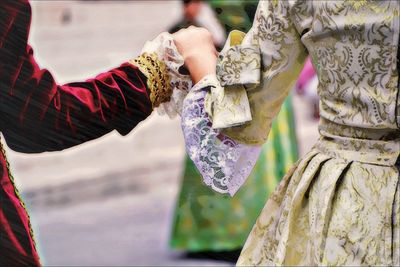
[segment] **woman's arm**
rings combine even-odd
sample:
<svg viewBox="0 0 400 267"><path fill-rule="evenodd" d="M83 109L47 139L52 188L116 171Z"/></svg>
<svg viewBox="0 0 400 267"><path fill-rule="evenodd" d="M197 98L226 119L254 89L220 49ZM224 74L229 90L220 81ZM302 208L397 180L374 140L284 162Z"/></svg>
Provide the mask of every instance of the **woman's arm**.
<svg viewBox="0 0 400 267"><path fill-rule="evenodd" d="M238 90L238 87L245 86L251 109L252 120L241 126L229 127L223 130L225 134L242 143L254 145L260 145L266 141L273 118L277 115L284 100L292 88L303 66L308 52L301 41L301 36L306 33L311 21L311 5L310 1L301 0L291 1L284 0L272 1L260 1L252 28L244 37L236 33L231 34L231 38L222 52L219 56L217 76L221 84L224 88L224 92L217 92L221 95L227 95L234 90ZM177 45L185 59L186 64L190 72L195 74L200 72L203 76L208 73L215 72L215 68L209 60L198 63L185 56L195 51L190 45L196 42L200 42L201 32L195 28L189 28L181 32L183 37L176 39ZM222 99L224 109L229 110L228 102ZM218 103L214 101L213 106L214 111L219 109ZM217 96L211 96L212 101ZM231 102L232 108L236 103ZM214 112L213 117L219 115ZM216 83L215 87L220 87Z"/></svg>
<svg viewBox="0 0 400 267"><path fill-rule="evenodd" d="M218 80L209 76L201 80L191 91L185 100L182 116L182 125L188 154L194 162L202 175L205 183L217 191L233 195L244 182L250 173L257 159L260 146L267 138L273 120L293 85L303 65L307 52L300 39L299 29L306 25L299 24L295 27L295 10L309 12L303 9L304 1L294 1L295 6L286 1L260 1L253 27L243 39L243 35L235 33L231 34L227 46L220 55L218 61ZM187 29L187 35L191 38L183 38L176 40L183 44L177 44L178 48L192 50L189 45L192 38L190 33L195 29ZM200 64L187 64L190 72L196 72L200 69L216 70L210 63L205 67ZM252 120L243 115L248 111L246 103L250 104ZM242 126L231 126L241 122ZM186 51L180 51L184 56Z"/></svg>
<svg viewBox="0 0 400 267"><path fill-rule="evenodd" d="M237 49L228 50L220 62L220 80L224 81L226 90L242 80L249 79L244 75L248 73L246 68L241 68L237 55L241 53L240 47L244 45L250 45L258 47L261 55L260 84L256 86L246 86L252 115L252 121L241 126L233 127L223 130L225 134L242 143L254 145L262 145L267 139L272 122L278 113L285 99L293 87L302 68L308 53L301 41L301 35L306 32L310 22L310 1L299 0L290 2L283 0L281 1L260 1L252 28L246 35ZM232 70L237 73L238 78L234 81L224 80ZM239 66L233 70L228 69L233 66Z"/></svg>
<svg viewBox="0 0 400 267"><path fill-rule="evenodd" d="M17 151L31 153L59 150L63 149L97 138L115 129L120 133L124 135L130 132L138 123L146 118L152 112L152 106L146 90L146 77L135 67L128 63L124 64L120 67L101 74L94 78L83 82L79 82L62 85L58 85L49 71L40 69L33 58L32 49L25 56L19 57L18 68L11 70L6 67L6 73L12 73L11 80L7 83L1 78L2 89L1 91L0 114L1 130L10 148Z"/></svg>
<svg viewBox="0 0 400 267"><path fill-rule="evenodd" d="M136 67L128 62L119 67L103 73L92 79L82 82L71 83L64 85L58 85L49 71L40 68L35 60L32 49L27 43L29 33L31 10L28 1L17 1L4 1L0 5L0 129L10 147L14 150L27 153L60 150L97 138L111 131L115 130L124 135L130 132L139 122L143 120L152 112L153 104L150 98L152 88L147 85L147 77ZM79 65L79 55L76 56L75 62ZM166 99L157 99L159 104Z"/></svg>

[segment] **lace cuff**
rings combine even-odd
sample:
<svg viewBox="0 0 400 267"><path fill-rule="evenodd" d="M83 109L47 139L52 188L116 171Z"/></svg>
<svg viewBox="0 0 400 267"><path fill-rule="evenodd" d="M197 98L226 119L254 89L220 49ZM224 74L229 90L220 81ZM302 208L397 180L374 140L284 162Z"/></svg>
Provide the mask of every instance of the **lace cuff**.
<svg viewBox="0 0 400 267"><path fill-rule="evenodd" d="M188 91L192 86L192 82L189 75L187 75L181 71L184 65L184 61L182 57L179 53L175 45L171 34L165 32L156 37L155 39L146 43L142 50L141 56L129 62L138 67L148 79L148 86L150 90L150 97L154 108L157 107L158 114L166 114L172 118L181 113L183 101Z"/></svg>
<svg viewBox="0 0 400 267"><path fill-rule="evenodd" d="M221 193L229 193L232 197L248 177L254 166L261 150L261 146L250 146L238 143L234 140L222 134L219 129L215 129L206 110L206 97L207 91L218 87L219 83L214 76L208 76L193 87L183 102L182 119L182 128L185 140L186 148L188 154L202 175L204 183L209 186L214 190Z"/></svg>

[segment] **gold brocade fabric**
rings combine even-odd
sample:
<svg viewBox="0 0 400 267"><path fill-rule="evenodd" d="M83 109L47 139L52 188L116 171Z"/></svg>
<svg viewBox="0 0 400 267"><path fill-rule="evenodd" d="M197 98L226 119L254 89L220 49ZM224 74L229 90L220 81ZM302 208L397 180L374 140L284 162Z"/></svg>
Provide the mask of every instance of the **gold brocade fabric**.
<svg viewBox="0 0 400 267"><path fill-rule="evenodd" d="M400 246L400 203L399 166L381 166L350 161L328 156L315 149L306 155L285 177L268 201L247 240L238 262L238 266L274 266L278 265L291 266L341 266L345 265L350 266L399 266Z"/></svg>
<svg viewBox="0 0 400 267"><path fill-rule="evenodd" d="M353 266L400 265L400 187L399 183L400 123L399 79L397 63L399 41L400 1L340 0L336 1L280 0L276 1L260 1L253 27L243 40L244 44L259 45L262 57L261 85L247 89L253 120L245 125L227 129L224 133L236 140L248 144L262 144L266 139L272 121L296 79L307 55L311 56L319 79L320 111L321 119L319 127L321 138L310 152L293 167L268 201L248 238L238 262L239 265L332 266L349 265ZM226 69L237 76L241 74L240 69Z"/></svg>
<svg viewBox="0 0 400 267"><path fill-rule="evenodd" d="M166 66L163 62L159 60L156 53L144 53L135 59L130 61L130 63L138 67L141 72L147 77L147 84L150 91L150 99L152 103L153 108L158 107L161 103L169 101L172 93L172 90L170 80Z"/></svg>
<svg viewBox="0 0 400 267"><path fill-rule="evenodd" d="M205 101L206 111L212 120L212 125L214 129L221 129L243 124L252 120L249 102L247 95L245 86L250 85L255 85L260 83L260 54L258 46L246 46L240 45L245 35L244 32L234 31L229 34L226 45L219 54L216 71L220 86L213 86L207 94ZM234 73L231 69L235 69Z"/></svg>

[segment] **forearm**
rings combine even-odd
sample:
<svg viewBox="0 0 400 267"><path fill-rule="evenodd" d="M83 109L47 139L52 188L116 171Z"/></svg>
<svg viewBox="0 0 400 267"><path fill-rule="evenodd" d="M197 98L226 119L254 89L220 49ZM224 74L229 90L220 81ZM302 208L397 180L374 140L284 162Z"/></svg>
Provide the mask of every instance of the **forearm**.
<svg viewBox="0 0 400 267"><path fill-rule="evenodd" d="M246 144L259 145L264 143L267 139L271 126L273 120L277 115L285 99L293 87L302 68L307 55L307 51L301 41L301 35L297 30L292 15L293 13L290 4L286 1L270 2L272 1L260 1L252 29L246 35L238 47L234 47L226 52L219 64L219 68L221 71L220 79L223 80L230 77L230 72L236 73L237 77L229 86L229 80L226 87L228 91L236 83L245 84L244 80L249 80L249 74L254 73L248 69L254 70L258 69L258 75L260 78L259 84L250 84L246 87L252 115L252 120L244 125L230 128L223 130L225 134L238 141ZM250 57L240 58L249 45L258 47L261 60L260 66L256 66L248 62ZM274 18L276 26L270 27L266 22L268 17Z"/></svg>
<svg viewBox="0 0 400 267"><path fill-rule="evenodd" d="M128 63L110 71L100 74L95 78L83 82L67 84L61 86L56 83L50 72L40 69L34 60L31 49L25 57L20 57L21 62L10 64L6 73L12 74L10 80L1 78L2 98L0 118L2 131L8 144L12 149L23 152L38 152L60 150L97 138L115 129L122 134L126 134L151 113L152 107L147 91L146 78L137 68Z"/></svg>
<svg viewBox="0 0 400 267"><path fill-rule="evenodd" d="M128 63L120 67L101 74L95 78L83 82L64 85L58 85L49 71L39 68L33 56L33 51L27 44L30 29L31 9L28 1L22 0L0 1L0 130L4 135L10 147L16 150L24 152L37 152L59 150L70 147L101 136L115 129L122 134L126 134L138 123L149 115L152 110L152 105L147 92L147 79L136 67ZM76 64L80 63L78 57L70 60L75 60Z"/></svg>

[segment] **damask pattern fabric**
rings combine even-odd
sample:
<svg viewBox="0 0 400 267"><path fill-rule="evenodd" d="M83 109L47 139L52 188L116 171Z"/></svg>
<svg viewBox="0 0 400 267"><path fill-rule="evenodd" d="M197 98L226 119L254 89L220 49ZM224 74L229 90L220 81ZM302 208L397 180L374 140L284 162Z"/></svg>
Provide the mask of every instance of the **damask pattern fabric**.
<svg viewBox="0 0 400 267"><path fill-rule="evenodd" d="M234 126L241 125L252 120L251 112L247 95L245 85L259 84L260 80L260 55L258 47L248 46L238 46L243 39L244 33L235 31L229 35L226 45L219 54L219 59L217 65L217 76L220 86L213 86L207 95L205 100L206 110L212 121L213 128L217 129L221 129ZM242 75L237 75L232 71L240 67L242 71ZM229 91L224 88L228 85L230 85ZM229 61L228 66L225 61Z"/></svg>
<svg viewBox="0 0 400 267"><path fill-rule="evenodd" d="M312 150L292 168L268 201L248 238L237 265L299 265L303 266L318 265L400 265L399 254L399 219L399 156L400 150L399 107L399 71L397 67L397 58L399 42L399 1L355 1L351 0L331 1L282 0L276 1L260 1L254 25L242 43L260 46L262 58L261 74L263 78L260 86L247 90L253 117L252 121L242 126L229 128L223 133L239 142L250 144L260 144L266 139L273 119L296 78L307 54L311 56L319 79L320 111L321 119L319 127L321 138Z"/></svg>
<svg viewBox="0 0 400 267"><path fill-rule="evenodd" d="M243 266L256 265L297 265L302 266L319 265L338 266L347 265L354 266L367 265L371 266L382 265L391 265L398 266L399 260L399 199L398 166L379 166L357 162L351 162L338 158L332 158L321 153L317 150L313 150L284 178L280 185L268 201L256 223L247 241L240 258L238 264Z"/></svg>

